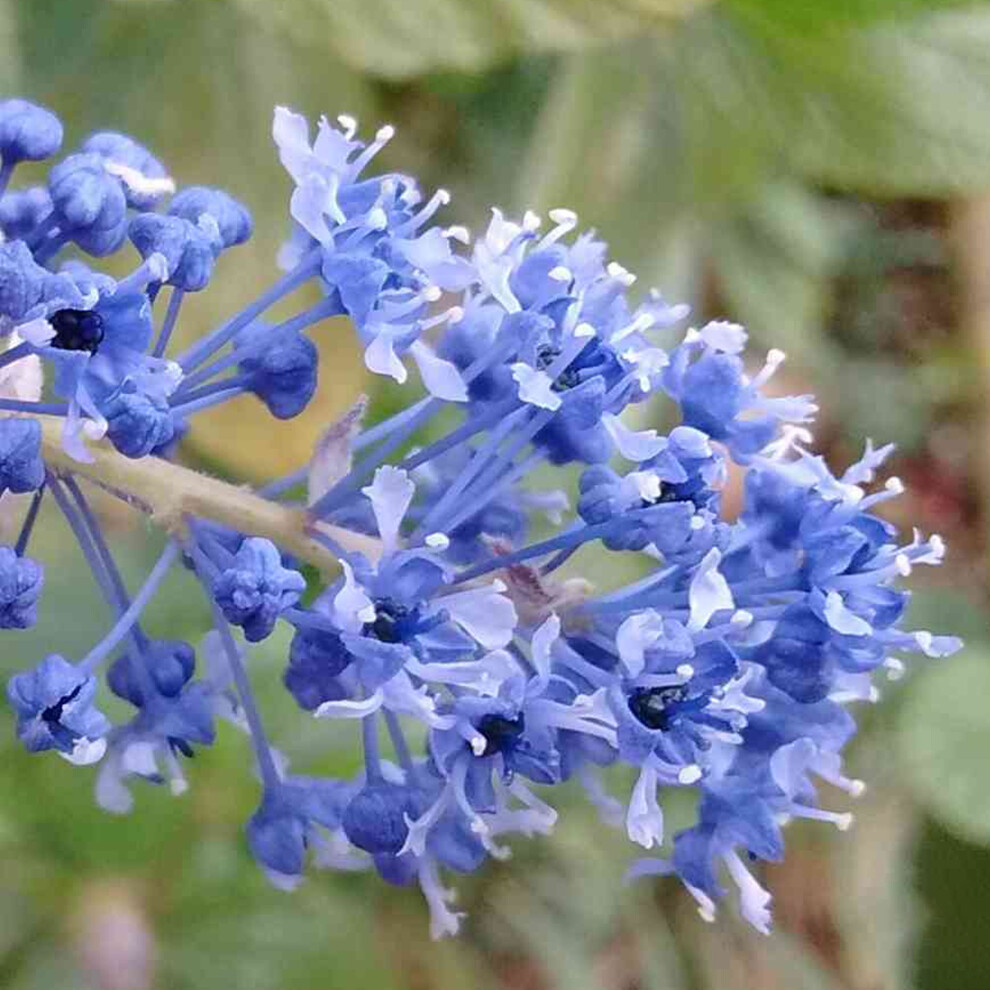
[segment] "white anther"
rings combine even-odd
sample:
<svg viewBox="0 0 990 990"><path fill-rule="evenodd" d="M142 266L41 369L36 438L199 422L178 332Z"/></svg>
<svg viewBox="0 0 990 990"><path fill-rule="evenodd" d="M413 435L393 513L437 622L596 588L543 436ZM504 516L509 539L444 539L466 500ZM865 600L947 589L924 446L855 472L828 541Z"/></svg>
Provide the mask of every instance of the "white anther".
<svg viewBox="0 0 990 990"><path fill-rule="evenodd" d="M936 558L941 559L945 553L945 544L943 538L938 534L932 534L929 541L931 552Z"/></svg>
<svg viewBox="0 0 990 990"><path fill-rule="evenodd" d="M901 576L906 577L910 575L912 570L910 559L908 557L905 553L898 553L895 557L895 566L898 572Z"/></svg>
<svg viewBox="0 0 990 990"><path fill-rule="evenodd" d="M854 816L850 813L843 813L845 814L836 815L833 822L837 829L844 832L849 830L854 821Z"/></svg>
<svg viewBox="0 0 990 990"><path fill-rule="evenodd" d="M353 116L342 114L337 116L337 121L344 130L344 135L347 140L351 140L356 133L358 126L358 122Z"/></svg>
<svg viewBox="0 0 990 990"><path fill-rule="evenodd" d="M690 765L681 769L677 775L679 783L685 785L689 785L694 783L701 779L702 775L702 771L700 767L696 765Z"/></svg>
<svg viewBox="0 0 990 990"><path fill-rule="evenodd" d="M441 206L449 205L451 201L451 195L448 190L441 188L435 191L434 197Z"/></svg>
<svg viewBox="0 0 990 990"><path fill-rule="evenodd" d="M608 264L606 270L609 277L617 280L627 287L632 285L636 280L637 276L630 272L623 266L617 262L612 261Z"/></svg>
<svg viewBox="0 0 990 990"><path fill-rule="evenodd" d="M705 521L701 516L693 515L690 521L690 528L695 531L701 531L705 526Z"/></svg>
<svg viewBox="0 0 990 990"><path fill-rule="evenodd" d="M428 302L434 302L441 298L442 290L437 286L430 285L421 290L419 294L421 299Z"/></svg>
<svg viewBox="0 0 990 990"><path fill-rule="evenodd" d="M586 322L582 322L577 325L574 330L573 335L575 338L584 339L595 337L596 333L595 328L590 324Z"/></svg>
<svg viewBox="0 0 990 990"><path fill-rule="evenodd" d="M533 232L539 228L542 223L542 219L539 215L532 211L527 210L522 221L522 227L524 231Z"/></svg>
<svg viewBox="0 0 990 990"><path fill-rule="evenodd" d="M564 283L570 282L573 278L573 273L565 266L561 265L551 269L548 273L548 277L553 280Z"/></svg>
<svg viewBox="0 0 990 990"><path fill-rule="evenodd" d="M886 659L883 664L887 672L888 680L893 681L899 680L904 676L906 669L905 664L900 660L892 657Z"/></svg>
<svg viewBox="0 0 990 990"><path fill-rule="evenodd" d="M896 476L892 476L886 480L884 486L887 491L897 495L903 494L905 487L900 478Z"/></svg>
<svg viewBox="0 0 990 990"><path fill-rule="evenodd" d="M427 535L424 540L425 544L431 548L443 551L449 548L450 544L450 539L446 534L438 531Z"/></svg>
<svg viewBox="0 0 990 990"><path fill-rule="evenodd" d="M452 306L447 312L447 322L451 324L459 323L464 318L464 309L459 306Z"/></svg>
<svg viewBox="0 0 990 990"><path fill-rule="evenodd" d="M731 616L730 623L741 628L746 628L753 623L754 617L752 613L744 609L739 609Z"/></svg>
<svg viewBox="0 0 990 990"><path fill-rule="evenodd" d="M857 779L851 779L846 786L846 790L849 795L854 798L859 798L866 792L867 786L864 781Z"/></svg>
<svg viewBox="0 0 990 990"><path fill-rule="evenodd" d="M553 208L547 214L554 223L564 226L576 226L578 219L578 215L572 210L565 208Z"/></svg>
<svg viewBox="0 0 990 990"><path fill-rule="evenodd" d="M444 237L456 240L466 245L470 243L470 231L466 226L460 225L454 225L442 231Z"/></svg>
<svg viewBox="0 0 990 990"><path fill-rule="evenodd" d="M395 134L395 128L391 125L384 125L376 132L375 141L381 144L385 144L393 138Z"/></svg>
<svg viewBox="0 0 990 990"><path fill-rule="evenodd" d="M483 755L487 748L487 741L485 737L479 734L472 737L470 741L471 748L474 755L479 757Z"/></svg>
<svg viewBox="0 0 990 990"><path fill-rule="evenodd" d="M675 673L689 681L694 676L695 670L692 665L685 663L677 666Z"/></svg>
<svg viewBox="0 0 990 990"><path fill-rule="evenodd" d="M386 228L388 222L387 215L383 209L379 207L374 207L367 215L367 225L373 229L382 230Z"/></svg>

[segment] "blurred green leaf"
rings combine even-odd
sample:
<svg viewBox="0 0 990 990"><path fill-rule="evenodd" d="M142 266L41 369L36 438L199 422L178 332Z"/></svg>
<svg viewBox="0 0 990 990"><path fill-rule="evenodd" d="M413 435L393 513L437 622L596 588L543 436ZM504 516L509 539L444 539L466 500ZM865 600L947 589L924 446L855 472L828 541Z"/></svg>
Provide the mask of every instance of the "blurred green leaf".
<svg viewBox="0 0 990 990"><path fill-rule="evenodd" d="M973 650L949 660L937 662L913 678L908 686L898 718L897 742L906 782L935 817L947 827L973 842L990 843L990 670L990 656L984 650Z"/></svg>
<svg viewBox="0 0 990 990"><path fill-rule="evenodd" d="M422 0L413 4L405 0L282 0L278 4L258 0L234 0L267 25L280 27L306 43L330 47L345 61L370 74L394 79L441 69L474 70L515 54L566 50L595 45L662 27L713 0Z"/></svg>

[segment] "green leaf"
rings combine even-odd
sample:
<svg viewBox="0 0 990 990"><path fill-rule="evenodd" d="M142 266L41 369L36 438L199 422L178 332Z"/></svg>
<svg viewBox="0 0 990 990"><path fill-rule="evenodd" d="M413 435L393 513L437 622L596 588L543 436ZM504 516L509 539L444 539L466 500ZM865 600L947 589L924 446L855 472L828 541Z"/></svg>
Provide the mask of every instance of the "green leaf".
<svg viewBox="0 0 990 990"><path fill-rule="evenodd" d="M234 0L265 24L285 30L301 41L333 50L341 59L370 74L388 78L401 78L425 72L448 69L475 70L497 61L522 53L568 51L660 29L711 0L417 0L283 0L275 4L262 0Z"/></svg>
<svg viewBox="0 0 990 990"><path fill-rule="evenodd" d="M897 742L906 782L935 818L957 834L974 842L990 844L990 655L984 650L974 650L954 658L934 663L910 682L898 717Z"/></svg>

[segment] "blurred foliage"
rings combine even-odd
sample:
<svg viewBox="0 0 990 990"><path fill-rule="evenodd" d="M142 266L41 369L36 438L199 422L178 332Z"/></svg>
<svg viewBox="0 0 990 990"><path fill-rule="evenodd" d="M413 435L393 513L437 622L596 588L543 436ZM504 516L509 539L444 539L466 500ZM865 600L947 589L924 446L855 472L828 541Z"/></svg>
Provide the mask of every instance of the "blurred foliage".
<svg viewBox="0 0 990 990"><path fill-rule="evenodd" d="M959 335L958 285L949 250L949 200L990 189L990 4L947 0L121 0L0 0L0 88L50 104L69 122L71 143L98 126L132 131L168 163L178 181L223 184L254 209L258 234L221 267L215 288L185 304L183 334L202 334L274 277L272 259L284 233L288 185L268 140L272 104L400 124L387 164L454 190L456 217L481 225L492 201L512 209L572 205L645 283L694 305L697 319L724 314L748 324L760 343L789 351L786 387L819 392L826 413L818 437L841 464L870 435L903 445L897 467L915 492L902 517L946 532L954 552L946 586L922 589L913 606L917 626L965 633L971 648L960 660L930 663L867 716L855 770L875 784L848 836L795 827L788 862L770 870L780 932L766 941L729 915L705 927L671 884L622 885L628 849L574 800L557 835L459 885L472 920L461 941L430 946L419 897L363 875L315 876L292 898L271 890L247 859L240 828L257 796L245 743L229 732L190 766L191 792L181 800L144 786L133 818L110 818L91 804L92 774L0 744L0 987L254 988L503 986L517 988L984 990L989 980L982 935L990 913L990 682L982 535L987 499L974 468L989 420L972 350ZM188 457L251 480L303 462L319 429L367 385L349 328L332 320L315 335L324 353L321 397L304 419L277 425L248 398L199 422ZM4 674L35 654L96 639L107 618L61 529L38 554L51 562L44 620L35 632L8 635ZM287 638L281 632L252 655L274 736L301 770L349 773L356 758L332 729L300 719L278 684ZM197 640L207 619L179 574L149 617L149 630ZM135 581L152 556L148 531L108 517L127 577ZM399 400L379 389L373 408L381 416ZM691 807L668 808L671 831Z"/></svg>

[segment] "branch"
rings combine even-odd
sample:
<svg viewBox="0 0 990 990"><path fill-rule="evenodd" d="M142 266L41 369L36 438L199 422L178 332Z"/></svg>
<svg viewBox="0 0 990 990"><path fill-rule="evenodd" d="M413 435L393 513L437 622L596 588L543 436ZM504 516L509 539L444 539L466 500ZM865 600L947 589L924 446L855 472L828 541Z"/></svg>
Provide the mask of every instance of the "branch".
<svg viewBox="0 0 990 990"><path fill-rule="evenodd" d="M249 535L267 537L284 549L324 572L335 572L339 566L336 556L310 534L316 532L324 534L345 550L361 552L373 561L381 555L381 544L376 539L312 519L304 510L285 506L262 498L249 490L158 458L130 459L103 443L91 445L92 463L77 462L61 445L62 417L36 416L42 427L42 448L45 461L59 472L78 475L117 493L149 514L153 521L175 535L185 535L184 517L190 515L213 521Z"/></svg>

